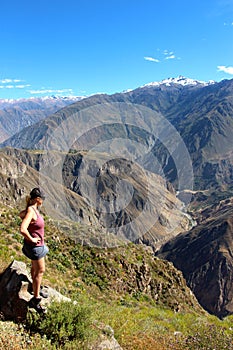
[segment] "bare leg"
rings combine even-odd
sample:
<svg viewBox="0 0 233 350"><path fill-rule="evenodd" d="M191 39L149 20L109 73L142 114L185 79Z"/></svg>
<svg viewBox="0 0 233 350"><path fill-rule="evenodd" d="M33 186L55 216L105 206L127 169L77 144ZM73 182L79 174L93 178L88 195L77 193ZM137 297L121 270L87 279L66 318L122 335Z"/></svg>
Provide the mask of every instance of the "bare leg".
<svg viewBox="0 0 233 350"><path fill-rule="evenodd" d="M33 261L31 261L31 272L32 282L34 279L35 273L33 263Z"/></svg>
<svg viewBox="0 0 233 350"><path fill-rule="evenodd" d="M45 271L45 260L46 259L42 258L38 260L33 260L32 263L31 271L32 279L33 283L32 284L34 296L35 298L39 298L40 296L40 288L42 280L43 275Z"/></svg>

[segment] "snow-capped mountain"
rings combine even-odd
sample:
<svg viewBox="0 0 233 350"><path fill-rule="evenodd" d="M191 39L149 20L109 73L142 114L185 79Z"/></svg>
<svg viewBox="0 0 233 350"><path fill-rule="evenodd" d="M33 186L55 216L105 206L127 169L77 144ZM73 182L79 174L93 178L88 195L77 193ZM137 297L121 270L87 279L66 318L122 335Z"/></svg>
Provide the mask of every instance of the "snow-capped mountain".
<svg viewBox="0 0 233 350"><path fill-rule="evenodd" d="M21 105L27 103L37 103L41 104L46 103L52 104L57 103L66 104L64 105L71 103L76 102L86 97L84 96L58 96L52 95L54 96L34 97L27 98L13 99L1 99L0 97L0 110L7 108L13 108L11 107Z"/></svg>
<svg viewBox="0 0 233 350"><path fill-rule="evenodd" d="M150 87L158 86L162 85L171 86L175 84L185 86L191 85L194 86L200 85L205 86L210 85L215 83L216 82L212 80L208 82L196 80L182 76L177 76L179 77L165 79L159 82L153 82L143 85L142 88L146 87Z"/></svg>
<svg viewBox="0 0 233 350"><path fill-rule="evenodd" d="M0 142L5 140L14 134L18 132L24 128L37 122L43 119L61 109L73 103L77 102L81 100L86 97L78 96L69 96L65 97L57 96L48 96L44 97L36 97L17 99L0 99Z"/></svg>
<svg viewBox="0 0 233 350"><path fill-rule="evenodd" d="M16 100L10 99L0 99L0 142L2 142L24 128L34 124L68 105L79 101L89 96L46 96L44 97L33 97L26 99L20 99ZM176 78L171 78L165 79L159 82L153 82L144 85L134 90L129 90L122 92L125 94L132 95L131 97L136 93L135 97L140 90L146 93L148 88L155 87L164 87L172 91L180 90L181 88L188 89L193 89L200 88L217 83L213 81L206 82L192 79L183 76L179 76ZM167 105L165 95L162 95L157 99L162 98L159 105ZM99 94L95 94L96 97Z"/></svg>

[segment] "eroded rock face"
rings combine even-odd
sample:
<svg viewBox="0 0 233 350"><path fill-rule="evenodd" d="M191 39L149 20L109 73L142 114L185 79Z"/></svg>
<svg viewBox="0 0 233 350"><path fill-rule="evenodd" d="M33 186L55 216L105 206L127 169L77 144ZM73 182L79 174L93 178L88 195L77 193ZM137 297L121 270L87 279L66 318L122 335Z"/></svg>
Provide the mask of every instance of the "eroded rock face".
<svg viewBox="0 0 233 350"><path fill-rule="evenodd" d="M136 164L123 158L111 159L104 154L79 152L66 154L54 152L43 158L43 154L22 150L5 149L7 150L0 152L0 160L4 166L0 167L0 199L4 202L18 204L30 191L34 187L38 187L38 183L42 184L47 196L43 208L46 214L52 218L59 221L70 220L94 227L95 231L93 235L78 236L75 232L75 237L80 243L84 240L86 244L102 246L116 246L115 240L123 240L123 243L133 242L146 244L155 250L165 242L179 233L189 229L192 224L191 218L183 211L183 203L175 195L172 185L160 176L148 171L144 171ZM43 164L43 172L38 171ZM99 164L99 158L103 164ZM103 232L107 233L103 238ZM47 172L49 177L44 176ZM96 231L100 232L99 237ZM58 178L62 174L62 179Z"/></svg>
<svg viewBox="0 0 233 350"><path fill-rule="evenodd" d="M172 188L171 184L168 185L165 179L160 176L144 170L131 161L121 158L110 160L106 157L101 167L96 160L94 155L81 158L79 154L71 156L69 154L64 161L64 171L63 180L66 187L71 190L79 194L89 202L94 203L99 221L104 228L120 237L124 237L125 240L132 241L137 243L141 242L151 246L155 249L163 242L183 231L190 228L190 219L183 211L183 205L176 197Z"/></svg>
<svg viewBox="0 0 233 350"><path fill-rule="evenodd" d="M182 271L188 285L196 296L200 304L209 312L221 318L233 313L233 209L232 200L229 200L215 208L205 210L202 215L202 220L200 224L187 233L181 234L164 245L158 253L159 258L164 258L172 262L176 268Z"/></svg>
<svg viewBox="0 0 233 350"><path fill-rule="evenodd" d="M31 279L27 270L25 263L14 260L8 267L0 276L0 311L3 315L5 319L8 319L18 321L23 321L26 317L28 310L29 306L28 304L33 295L31 294L32 286ZM46 286L46 291L48 294L48 298L44 299L42 297L41 305L48 305L52 300L61 301L70 301L70 299L65 297L53 289Z"/></svg>

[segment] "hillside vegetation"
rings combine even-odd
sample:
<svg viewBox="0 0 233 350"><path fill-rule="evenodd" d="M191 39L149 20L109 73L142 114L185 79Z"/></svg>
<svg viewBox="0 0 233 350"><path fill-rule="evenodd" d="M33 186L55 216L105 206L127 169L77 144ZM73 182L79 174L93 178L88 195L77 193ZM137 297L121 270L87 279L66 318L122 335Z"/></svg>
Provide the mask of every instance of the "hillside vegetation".
<svg viewBox="0 0 233 350"><path fill-rule="evenodd" d="M116 339L125 350L188 349L233 349L232 337L233 333L231 326L233 318L228 316L223 322L212 316L208 315L199 305L183 279L182 274L174 268L172 264L154 257L150 250L146 250L143 246L131 244L109 249L100 249L76 244L72 238L64 235L50 218L46 217L46 241L50 250L47 260L47 268L43 282L75 300L84 308L90 317L89 331L82 340L75 339L61 343L50 340L46 332L46 325L50 324L50 332L55 329L61 316L58 306L53 318L50 314L44 325L43 330L37 329L33 332L24 326L4 321L0 321L0 347L13 350L22 349L88 349L88 345L95 340L96 332L93 321L109 325L114 329ZM19 232L20 220L18 216L18 210L1 204L0 209L0 271L4 271L13 259L24 261L29 266L29 262L21 253L22 238ZM88 232L87 228L77 226L77 229Z"/></svg>

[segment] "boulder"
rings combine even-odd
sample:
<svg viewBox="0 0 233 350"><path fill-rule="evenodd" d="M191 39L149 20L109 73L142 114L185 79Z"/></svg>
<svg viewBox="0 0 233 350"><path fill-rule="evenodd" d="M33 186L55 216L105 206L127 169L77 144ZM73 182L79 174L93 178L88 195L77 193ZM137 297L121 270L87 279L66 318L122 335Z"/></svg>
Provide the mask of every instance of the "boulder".
<svg viewBox="0 0 233 350"><path fill-rule="evenodd" d="M122 348L117 341L114 336L114 331L109 325L105 325L101 323L97 323L96 321L95 326L96 328L100 330L101 333L96 343L90 346L90 350L122 350Z"/></svg>
<svg viewBox="0 0 233 350"><path fill-rule="evenodd" d="M113 336L109 339L101 340L100 344L99 344L94 348L92 349L97 350L122 350L122 348L114 337Z"/></svg>
<svg viewBox="0 0 233 350"><path fill-rule="evenodd" d="M26 267L25 263L14 260L0 276L0 315L5 320L12 320L17 322L21 322L25 320L29 307L29 302L32 297L32 281ZM100 333L98 340L92 345L90 345L90 350L122 350L122 349L115 338L113 329L109 326L96 324L95 326L99 329ZM71 300L50 287L44 285L42 290L48 294L48 298L42 298L41 304L44 306L48 305L53 301L71 301Z"/></svg>
<svg viewBox="0 0 233 350"><path fill-rule="evenodd" d="M28 304L33 295L32 294L32 281L30 276L27 270L25 263L14 260L0 276L0 311L4 318L4 319L17 321L19 322L25 320L28 310L29 306ZM42 289L48 294L48 298L42 298L41 304L45 306L51 303L51 301L70 301L70 299L64 296L55 290L47 286Z"/></svg>

